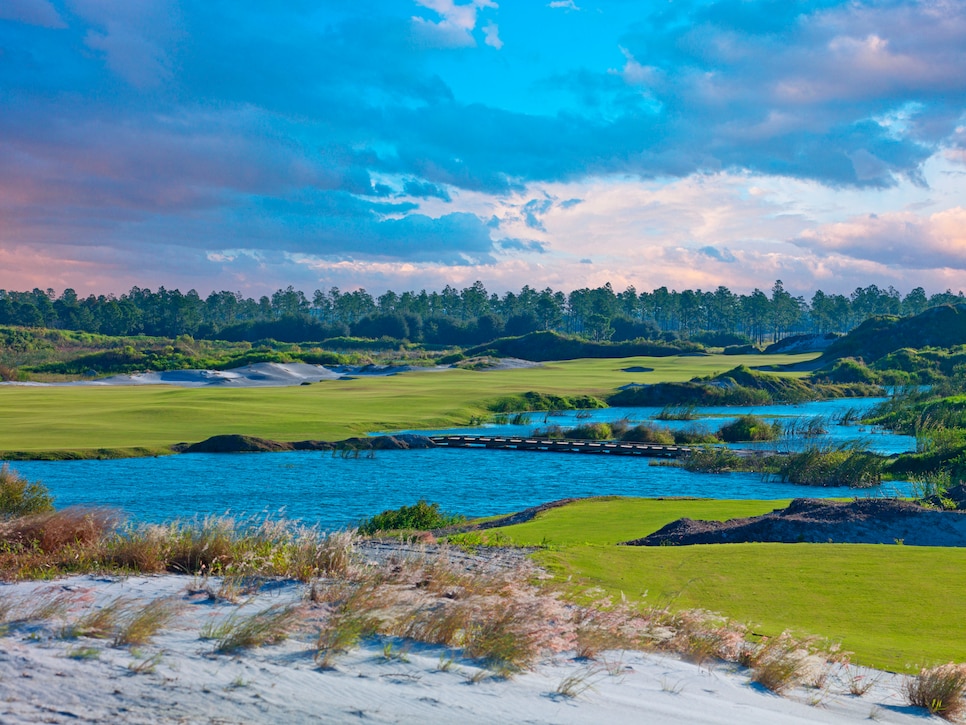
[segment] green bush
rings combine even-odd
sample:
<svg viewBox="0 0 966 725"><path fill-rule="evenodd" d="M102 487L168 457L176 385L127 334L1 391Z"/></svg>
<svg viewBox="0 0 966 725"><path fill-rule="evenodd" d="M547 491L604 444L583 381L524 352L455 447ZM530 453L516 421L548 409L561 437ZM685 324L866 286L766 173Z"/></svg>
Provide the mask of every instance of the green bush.
<svg viewBox="0 0 966 725"><path fill-rule="evenodd" d="M621 441L648 443L662 445L673 445L675 442L675 437L668 429L645 423L646 424L640 424L626 431L621 437Z"/></svg>
<svg viewBox="0 0 966 725"><path fill-rule="evenodd" d="M742 415L732 422L721 427L718 432L718 437L726 442L772 441L781 436L781 425L777 423L770 423L755 415Z"/></svg>
<svg viewBox="0 0 966 725"><path fill-rule="evenodd" d="M563 396L530 391L522 394L504 396L494 401L489 405L489 409L496 413L513 413L523 411L550 411L590 409L596 409L608 407L605 403L598 398L588 395Z"/></svg>
<svg viewBox="0 0 966 725"><path fill-rule="evenodd" d="M465 522L465 516L441 511L439 503L429 503L421 498L417 503L411 506L403 506L398 509L388 510L361 521L358 526L359 534L370 535L380 531L413 530L429 530L443 528Z"/></svg>
<svg viewBox="0 0 966 725"><path fill-rule="evenodd" d="M9 468L6 463L0 469L0 516L7 517L16 517L30 514L47 512L53 510L53 498L46 487L38 482L30 482Z"/></svg>
<svg viewBox="0 0 966 725"><path fill-rule="evenodd" d="M613 438L613 432L611 426L606 423L588 423L571 429L567 432L566 437L571 439L582 440L608 440Z"/></svg>

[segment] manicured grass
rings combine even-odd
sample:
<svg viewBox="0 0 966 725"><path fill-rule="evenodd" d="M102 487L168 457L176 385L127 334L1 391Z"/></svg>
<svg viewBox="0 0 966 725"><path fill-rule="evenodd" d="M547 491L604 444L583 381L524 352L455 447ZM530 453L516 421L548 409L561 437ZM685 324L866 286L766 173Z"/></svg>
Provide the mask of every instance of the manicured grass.
<svg viewBox="0 0 966 725"><path fill-rule="evenodd" d="M180 442L195 442L217 434L240 433L281 440L337 439L373 431L406 428L429 428L465 425L472 417L487 414L486 403L504 395L531 391L570 395L584 393L604 396L625 383L682 380L729 369L740 363L755 365L791 364L814 358L815 354L791 356L722 356L566 361L529 369L481 372L454 370L441 373L408 373L389 377L336 381L284 388L238 389L151 387L28 387L6 386L0 388L0 451L31 451L112 449L141 447L156 448ZM625 373L620 369L636 365L655 369L649 373Z"/></svg>
<svg viewBox="0 0 966 725"><path fill-rule="evenodd" d="M959 574L966 565L966 550L952 548L827 544L731 544L684 547L610 547L581 545L539 554L537 558L573 586L598 586L615 595L677 609L703 608L752 625L755 632L774 635L788 628L801 635L815 635L841 644L857 663L895 671L915 672L919 666L963 660L965 642L961 624L966 616L966 582Z"/></svg>
<svg viewBox="0 0 966 725"><path fill-rule="evenodd" d="M722 520L759 515L787 506L789 500L768 500L646 499L611 497L598 497L589 499L546 511L530 522L492 530L506 535L514 544L522 546L567 546L581 544L596 544L611 545L648 535L669 523L684 517L702 520Z"/></svg>
<svg viewBox="0 0 966 725"><path fill-rule="evenodd" d="M679 547L620 547L611 544L650 533L677 517L719 519L763 513L786 504L782 501L737 501L614 499L592 499L545 512L532 522L498 530L518 544L549 544L551 548L535 556L576 592L598 586L611 594L661 607L706 609L752 625L754 632L775 635L788 628L801 635L814 635L841 643L857 663L897 671L916 672L920 666L963 660L966 643L960 623L966 618L966 580L957 574L966 566L966 549L875 545L814 544L738 544Z"/></svg>

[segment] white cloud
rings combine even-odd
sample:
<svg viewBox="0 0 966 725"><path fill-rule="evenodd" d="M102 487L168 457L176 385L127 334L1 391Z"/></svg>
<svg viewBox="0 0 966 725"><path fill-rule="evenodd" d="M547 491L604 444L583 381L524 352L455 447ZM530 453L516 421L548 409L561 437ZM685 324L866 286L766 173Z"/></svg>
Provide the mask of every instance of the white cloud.
<svg viewBox="0 0 966 725"><path fill-rule="evenodd" d="M499 28L497 24L491 22L482 28L485 36L485 44L499 50L503 47L504 43L499 36Z"/></svg>
<svg viewBox="0 0 966 725"><path fill-rule="evenodd" d="M459 5L453 0L416 0L417 4L434 11L440 16L438 22L417 16L412 17L413 26L417 35L432 45L447 47L466 47L477 45L472 33L476 27L478 11L484 8L495 8L499 6L492 0L473 0L469 4ZM492 45L490 33L484 28L487 44ZM495 42L501 43L497 48L503 45L494 31Z"/></svg>
<svg viewBox="0 0 966 725"><path fill-rule="evenodd" d="M907 211L880 215L872 214L854 217L846 221L822 226L814 230L806 230L797 244L820 253L834 253L853 258L904 269L949 269L966 270L966 208L955 207L925 216Z"/></svg>
<svg viewBox="0 0 966 725"><path fill-rule="evenodd" d="M556 9L563 9L577 11L581 9L575 4L574 0L553 0L548 5L548 7Z"/></svg>

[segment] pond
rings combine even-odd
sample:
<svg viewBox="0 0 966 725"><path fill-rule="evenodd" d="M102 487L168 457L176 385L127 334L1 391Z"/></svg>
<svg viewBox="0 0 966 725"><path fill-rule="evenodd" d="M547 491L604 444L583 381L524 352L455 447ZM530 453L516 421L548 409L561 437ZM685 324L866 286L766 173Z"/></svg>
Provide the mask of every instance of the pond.
<svg viewBox="0 0 966 725"><path fill-rule="evenodd" d="M889 483L872 490L806 487L765 481L757 474L701 474L653 464L654 459L461 449L378 451L373 457L345 458L325 452L242 454L184 454L175 456L99 461L23 461L12 466L30 480L41 480L55 496L57 505L92 504L119 508L140 521L158 522L197 515L230 513L244 516L281 515L331 530L353 525L365 516L425 499L441 503L442 509L474 516L508 513L559 498L610 495L651 497L678 496L728 499L908 495L909 484Z"/></svg>

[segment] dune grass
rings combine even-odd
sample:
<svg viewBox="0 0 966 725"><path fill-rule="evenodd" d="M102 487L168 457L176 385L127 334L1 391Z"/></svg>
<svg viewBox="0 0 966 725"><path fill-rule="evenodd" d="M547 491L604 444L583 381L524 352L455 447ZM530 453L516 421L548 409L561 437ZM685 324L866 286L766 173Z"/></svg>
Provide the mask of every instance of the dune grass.
<svg viewBox="0 0 966 725"><path fill-rule="evenodd" d="M37 455L57 451L93 456L99 448L111 455L154 453L177 442L198 442L215 434L249 434L278 440L339 439L372 431L464 425L473 417L489 415L488 405L501 397L531 391L561 395L605 395L630 382L679 381L726 370L741 362L751 365L793 364L812 359L813 355L751 355L747 360L721 356L579 360L545 364L537 368L480 372L455 369L444 373L408 373L390 377L364 378L305 386L245 389L150 387L0 387L0 430L4 431L1 451ZM636 366L653 367L653 373L626 373L621 369Z"/></svg>
<svg viewBox="0 0 966 725"><path fill-rule="evenodd" d="M788 629L801 636L814 635L840 642L856 663L895 671L918 672L921 667L962 659L963 638L958 624L966 615L966 582L952 574L966 566L966 549L883 545L811 544L736 544L681 547L620 547L614 543L645 535L684 515L696 519L722 519L760 514L786 505L788 501L660 500L605 498L591 499L544 512L531 522L493 530L518 545L542 545L549 547L535 557L575 594L598 587L611 596L681 611L699 607L748 624L758 633L775 636Z"/></svg>

